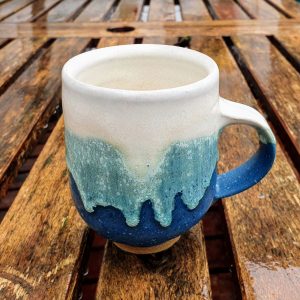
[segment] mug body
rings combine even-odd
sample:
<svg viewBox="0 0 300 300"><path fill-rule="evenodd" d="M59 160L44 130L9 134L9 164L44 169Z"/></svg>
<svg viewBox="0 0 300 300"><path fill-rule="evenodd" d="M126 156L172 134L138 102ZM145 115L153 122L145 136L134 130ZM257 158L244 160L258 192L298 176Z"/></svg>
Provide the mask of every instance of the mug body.
<svg viewBox="0 0 300 300"><path fill-rule="evenodd" d="M63 68L63 104L67 165L69 172L71 191L76 206L83 219L96 231L110 240L131 246L148 247L163 243L184 233L201 219L213 202L216 188L216 166L218 159L218 137L221 120L219 100L219 76L218 67L212 59L205 55L192 50L172 46L158 45L125 45L94 50L77 56L68 61Z"/></svg>

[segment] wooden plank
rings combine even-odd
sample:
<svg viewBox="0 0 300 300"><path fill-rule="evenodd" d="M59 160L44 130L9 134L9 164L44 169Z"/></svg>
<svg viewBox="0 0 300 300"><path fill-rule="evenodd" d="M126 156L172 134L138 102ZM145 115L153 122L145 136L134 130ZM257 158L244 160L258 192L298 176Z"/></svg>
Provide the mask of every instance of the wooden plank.
<svg viewBox="0 0 300 300"><path fill-rule="evenodd" d="M300 35L298 34L278 34L275 36L284 47L289 53L292 56L297 60L298 64L300 64L300 46L299 48L300 42Z"/></svg>
<svg viewBox="0 0 300 300"><path fill-rule="evenodd" d="M209 14L207 9L202 0L196 0L192 1L188 0L181 0L180 3L181 11L183 20L192 20L196 21L197 20L210 20L211 18Z"/></svg>
<svg viewBox="0 0 300 300"><path fill-rule="evenodd" d="M275 6L289 15L289 16L294 17L296 18L300 16L300 5L299 1L291 0L267 0Z"/></svg>
<svg viewBox="0 0 300 300"><path fill-rule="evenodd" d="M0 10L0 20L1 20L17 11L21 9L32 2L34 1L32 0L14 0L5 3L1 5Z"/></svg>
<svg viewBox="0 0 300 300"><path fill-rule="evenodd" d="M110 21L137 21L140 17L143 4L143 0L121 0L118 5L117 8L109 20Z"/></svg>
<svg viewBox="0 0 300 300"><path fill-rule="evenodd" d="M4 19L3 22L9 22L13 23L31 21L35 20L37 18L56 4L62 0L38 0L36 1L35 1L29 5L28 5L16 13L7 18Z"/></svg>
<svg viewBox="0 0 300 300"><path fill-rule="evenodd" d="M249 19L249 17L242 9L237 3L232 0L210 0L210 3L213 8L215 13L220 19L233 20L237 20L237 19L241 20L245 19Z"/></svg>
<svg viewBox="0 0 300 300"><path fill-rule="evenodd" d="M88 1L86 0L65 0L59 4L52 9L41 17L37 19L37 23L44 22L62 22L70 20L82 5Z"/></svg>
<svg viewBox="0 0 300 300"><path fill-rule="evenodd" d="M114 1L115 0L104 0L100 1L98 0L94 0L88 4L76 19L75 22L87 22L85 21L92 22L96 22L101 21L107 12L111 7Z"/></svg>
<svg viewBox="0 0 300 300"><path fill-rule="evenodd" d="M29 66L5 92L0 98L0 121L0 150L1 154L0 159L0 194L3 194L7 188L7 184L14 175L16 171L21 164L27 150L37 137L58 103L59 99L56 95L60 87L60 76L61 68L67 59L83 50L88 43L88 39L72 38L74 39L60 39L54 42L48 50L43 49L42 54Z"/></svg>
<svg viewBox="0 0 300 300"><path fill-rule="evenodd" d="M54 38L57 37L88 37L92 38L109 37L149 37L162 36L175 37L188 35L193 36L203 35L206 36L226 36L251 34L256 35L289 34L299 34L300 30L300 22L296 19L284 19L280 20L216 20L188 21L176 22L172 21L164 22L137 22L133 21L121 22L97 22L83 23L79 22L59 23L47 23L47 26L43 26L39 23L20 23L18 24L0 23L0 38L42 37ZM133 31L123 32L113 32L107 29L124 27L133 27Z"/></svg>
<svg viewBox="0 0 300 300"><path fill-rule="evenodd" d="M44 38L40 38L36 39L18 39L14 40L5 46L0 50L0 68L1 72L0 83L0 92L2 91L6 82L13 77L17 70L19 70L37 50L43 46L47 40Z"/></svg>
<svg viewBox="0 0 300 300"><path fill-rule="evenodd" d="M244 299L298 299L300 286L300 281L296 279L300 277L300 234L300 198L300 188L297 178L284 153L280 144L278 144L276 161L269 175L260 183L248 190L238 195L223 200L224 207L236 261L237 269ZM192 38L192 48L202 51L212 57L217 63L220 69L220 94L224 97L258 108L257 104L234 60L221 39L211 38ZM220 142L221 160L219 164L221 171L225 171L241 163L255 151L258 143L257 136L253 129L246 126L232 126L223 131Z"/></svg>
<svg viewBox="0 0 300 300"><path fill-rule="evenodd" d="M2 298L9 299L72 299L76 286L78 271L86 239L87 227L79 216L72 202L68 185L68 179L65 161L65 155L63 133L63 123L61 119L58 124L17 196L11 207L4 218L0 226L0 291Z"/></svg>
<svg viewBox="0 0 300 300"><path fill-rule="evenodd" d="M134 39L130 37L117 38L113 38L110 37L106 38L102 38L99 42L97 46L99 48L107 47L112 46L123 45L130 44L134 43Z"/></svg>
<svg viewBox="0 0 300 300"><path fill-rule="evenodd" d="M238 0L238 2L248 13L252 18L263 19L278 19L285 18L285 16L277 11L277 10L267 3L267 2L259 0Z"/></svg>
<svg viewBox="0 0 300 300"><path fill-rule="evenodd" d="M207 275L207 259L205 253L205 244L200 223L186 234L171 248L167 251L160 254L142 256L138 256L126 253L118 249L110 243L106 246L100 277L101 279L97 291L96 299L200 299L211 299L211 294L209 278Z"/></svg>
<svg viewBox="0 0 300 300"><path fill-rule="evenodd" d="M175 10L174 1L172 0L167 0L163 1L159 0L151 0L149 10L149 15L148 20L151 21L162 21L160 20L169 21L174 21L175 19Z"/></svg>
<svg viewBox="0 0 300 300"><path fill-rule="evenodd" d="M248 68L251 72L263 93L267 98L265 105L269 108L283 126L287 135L297 152L298 159L300 155L300 116L299 105L300 91L299 87L300 79L300 75L271 43L265 37L249 36L233 37L234 43L239 50Z"/></svg>

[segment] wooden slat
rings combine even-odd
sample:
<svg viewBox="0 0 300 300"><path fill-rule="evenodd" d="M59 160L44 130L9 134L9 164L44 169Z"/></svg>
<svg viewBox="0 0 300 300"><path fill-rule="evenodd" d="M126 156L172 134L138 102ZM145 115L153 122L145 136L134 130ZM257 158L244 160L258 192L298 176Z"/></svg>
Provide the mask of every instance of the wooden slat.
<svg viewBox="0 0 300 300"><path fill-rule="evenodd" d="M253 17L259 19L278 19L285 18L285 16L277 11L277 10L270 5L266 2L261 0L238 0L238 3Z"/></svg>
<svg viewBox="0 0 300 300"><path fill-rule="evenodd" d="M277 160L268 176L260 183L249 190L230 198L223 200L228 225L236 261L237 269L244 299L298 299L300 286L299 278L300 274L300 209L300 188L297 178L284 153L280 144L277 144ZM192 38L192 48L199 50L211 56L218 63L220 70L220 94L224 97L258 108L258 106L234 60L222 40L213 38ZM246 126L232 126L222 132L220 147L221 155L220 170L225 171L243 162L256 149L258 141L254 130Z"/></svg>
<svg viewBox="0 0 300 300"><path fill-rule="evenodd" d="M202 0L196 0L192 1L188 0L181 0L180 3L181 11L183 20L207 20L211 19L207 9Z"/></svg>
<svg viewBox="0 0 300 300"><path fill-rule="evenodd" d="M207 275L207 259L205 253L205 245L201 225L198 224L186 234L169 250L160 254L144 256L137 256L123 252L110 243L108 243L104 255L105 259L102 265L100 277L100 284L97 291L97 299L200 299L211 299L211 295L209 279Z"/></svg>
<svg viewBox="0 0 300 300"><path fill-rule="evenodd" d="M90 22L94 22L101 21L107 12L111 7L114 1L115 0L104 0L100 1L98 0L94 0L88 4L76 19L75 22L86 22L86 21Z"/></svg>
<svg viewBox="0 0 300 300"><path fill-rule="evenodd" d="M161 22L94 22L86 23L77 22L61 23L47 23L47 26L42 26L38 23L28 23L12 24L0 23L0 38L41 37L89 37L93 38L108 37L145 37L166 36L171 37L184 36L188 35L193 36L201 35L206 36L226 36L251 34L256 35L289 34L300 34L300 22L295 19L283 19L281 20L213 20L193 21L173 22L175 21ZM124 32L112 32L106 29L123 27L125 26L133 27L134 31Z"/></svg>
<svg viewBox="0 0 300 300"><path fill-rule="evenodd" d="M86 238L87 228L79 216L72 202L68 185L68 179L66 167L63 134L63 123L61 119L46 145L8 212L0 225L0 290L1 298L8 299L72 299L77 280L79 266Z"/></svg>
<svg viewBox="0 0 300 300"><path fill-rule="evenodd" d="M19 70L28 59L47 41L45 38L40 38L36 39L18 39L14 40L8 44L0 50L0 68L1 72L0 83L0 91L2 90L5 84L8 80L12 78L16 71Z"/></svg>
<svg viewBox="0 0 300 300"><path fill-rule="evenodd" d="M300 36L298 33L297 35L293 34L279 34L275 36L289 53L291 55L297 60L300 65Z"/></svg>
<svg viewBox="0 0 300 300"><path fill-rule="evenodd" d="M5 92L0 98L0 133L0 150L1 154L0 159L0 192L3 194L7 187L8 182L22 162L24 155L31 144L37 137L39 132L45 124L58 103L59 98L55 97L60 88L60 76L61 68L67 59L83 50L88 43L88 39L72 38L74 39L62 39L55 41L48 50L44 49L42 53L18 78Z"/></svg>
<svg viewBox="0 0 300 300"><path fill-rule="evenodd" d="M267 98L267 103L265 103L283 126L287 134L294 146L298 154L298 159L300 155L300 113L299 108L300 90L299 86L300 82L300 75L281 54L265 37L249 36L245 36L241 37L234 37L233 40L235 44L240 51L247 66L253 75L263 93Z"/></svg>
<svg viewBox="0 0 300 300"><path fill-rule="evenodd" d="M0 8L0 20L1 20L17 11L21 9L32 2L34 1L32 0L14 0L3 4Z"/></svg>
<svg viewBox="0 0 300 300"><path fill-rule="evenodd" d="M277 7L288 14L289 15L296 18L300 16L300 5L299 1L295 0L267 0L269 1L275 5Z"/></svg>
<svg viewBox="0 0 300 300"><path fill-rule="evenodd" d="M135 21L139 19L141 12L143 4L143 0L121 0L118 5L115 11L111 17L109 21Z"/></svg>
<svg viewBox="0 0 300 300"><path fill-rule="evenodd" d="M59 4L52 9L37 20L39 24L39 22L62 22L70 20L73 16L78 10L79 8L87 2L87 0L65 0Z"/></svg>
<svg viewBox="0 0 300 300"><path fill-rule="evenodd" d="M149 16L148 20L151 21L160 21L162 20L167 21L171 21L175 20L175 10L174 1L172 0L163 0L165 1L157 0L151 0L149 10Z"/></svg>
<svg viewBox="0 0 300 300"><path fill-rule="evenodd" d="M32 3L9 17L4 19L3 22L9 22L13 23L31 21L35 20L38 17L46 11L48 10L56 4L62 0L37 0Z"/></svg>
<svg viewBox="0 0 300 300"><path fill-rule="evenodd" d="M230 20L230 19L234 20L238 19L241 20L245 19L249 19L249 17L242 9L237 3L232 0L210 0L210 3L213 8L215 13L218 17L218 18L223 19Z"/></svg>

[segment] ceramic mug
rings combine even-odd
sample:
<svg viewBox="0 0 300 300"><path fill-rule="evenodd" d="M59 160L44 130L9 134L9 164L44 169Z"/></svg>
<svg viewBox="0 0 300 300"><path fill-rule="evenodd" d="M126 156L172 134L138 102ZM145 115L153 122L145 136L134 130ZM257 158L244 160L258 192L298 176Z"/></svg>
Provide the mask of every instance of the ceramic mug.
<svg viewBox="0 0 300 300"><path fill-rule="evenodd" d="M148 45L125 45L93 50L74 57L65 64L62 73L62 95L65 126L66 156L72 194L75 204L82 218L98 233L113 241L122 249L137 253L151 253L163 250L169 247L185 232L198 222L216 199L234 195L254 185L264 177L271 167L275 158L275 138L266 121L260 113L250 107L223 99L219 95L219 73L217 65L210 57L196 51L173 46ZM220 132L225 126L237 123L247 124L256 128L260 139L260 147L254 156L237 168L224 174L218 175L216 169L218 158L218 140Z"/></svg>

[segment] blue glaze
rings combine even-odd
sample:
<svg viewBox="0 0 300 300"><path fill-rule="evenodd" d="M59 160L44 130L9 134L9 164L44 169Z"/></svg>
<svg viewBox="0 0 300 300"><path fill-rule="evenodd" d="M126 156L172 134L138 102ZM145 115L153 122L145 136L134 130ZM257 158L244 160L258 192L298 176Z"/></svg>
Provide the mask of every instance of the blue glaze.
<svg viewBox="0 0 300 300"><path fill-rule="evenodd" d="M140 222L137 226L131 227L127 225L123 214L120 210L110 206L105 207L101 206L97 206L92 213L87 212L85 208L72 174L69 173L72 196L76 206L81 216L90 227L100 234L107 238L116 242L123 243L134 246L147 247L157 245L182 234L199 222L208 209L211 205L215 194L216 177L218 176L214 170L210 184L205 193L198 206L191 210L184 204L180 192L175 196L174 209L172 212L172 223L167 227L161 226L155 219L154 213L151 202L147 201L143 203L141 210Z"/></svg>
<svg viewBox="0 0 300 300"><path fill-rule="evenodd" d="M122 212L128 226L137 226L140 221L141 210L145 202L150 200L155 218L161 226L168 227L172 222L172 212L175 207L175 196L180 192L182 202L191 210L197 207L210 183L218 158L218 133L208 137L203 137L187 141L177 142L169 146L163 153L161 162L155 170L150 171L142 178L135 174L128 168L121 152L113 146L99 139L79 137L67 129L65 133L67 150L67 164L75 182L85 209L88 213L93 213L98 206L104 207L111 206Z"/></svg>

